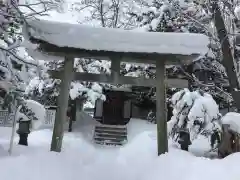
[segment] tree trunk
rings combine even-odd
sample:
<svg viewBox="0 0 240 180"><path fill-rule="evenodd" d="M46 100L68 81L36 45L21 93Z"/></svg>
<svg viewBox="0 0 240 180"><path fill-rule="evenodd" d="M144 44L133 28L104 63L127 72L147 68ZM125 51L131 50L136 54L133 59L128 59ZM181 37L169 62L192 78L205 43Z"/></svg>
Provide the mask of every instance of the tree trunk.
<svg viewBox="0 0 240 180"><path fill-rule="evenodd" d="M225 67L229 82L230 90L231 93L234 101L235 106L240 110L240 100L238 91L239 87L239 85L237 75L235 68L234 61L234 57L232 53L230 44L229 42L228 33L226 29L219 5L217 0L211 0L212 12L214 15L214 21L218 36L219 39L221 44L222 56L223 56L222 61L223 66Z"/></svg>

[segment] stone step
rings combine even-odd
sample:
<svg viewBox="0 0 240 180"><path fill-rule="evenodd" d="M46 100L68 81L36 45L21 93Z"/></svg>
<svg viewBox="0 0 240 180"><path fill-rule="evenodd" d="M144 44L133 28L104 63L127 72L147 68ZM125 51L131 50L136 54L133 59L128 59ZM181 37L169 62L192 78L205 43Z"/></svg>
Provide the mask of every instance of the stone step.
<svg viewBox="0 0 240 180"><path fill-rule="evenodd" d="M127 134L127 130L123 130L109 129L105 129L101 128L103 129L95 128L95 132L100 132L101 133L102 132L112 134L112 133L117 134Z"/></svg>
<svg viewBox="0 0 240 180"><path fill-rule="evenodd" d="M122 146L123 144L124 143L118 142L109 142L99 141L95 141L96 144L103 145L109 145Z"/></svg>
<svg viewBox="0 0 240 180"><path fill-rule="evenodd" d="M106 140L117 141L121 142L119 141L123 141L127 138L125 137L109 137L99 136L95 136L94 139L97 140Z"/></svg>
<svg viewBox="0 0 240 180"><path fill-rule="evenodd" d="M108 126L107 127L101 126L96 126L95 129L101 129L108 130L113 131L111 130L122 131L126 131L127 128L125 127L126 128L118 127L112 127L112 128Z"/></svg>
<svg viewBox="0 0 240 180"><path fill-rule="evenodd" d="M127 128L126 126L122 126L108 125L100 124L102 125L96 125L95 127L94 138L93 136L94 141L96 144L109 145L122 145L126 143L127 141Z"/></svg>
<svg viewBox="0 0 240 180"><path fill-rule="evenodd" d="M99 124L95 127L102 128L100 127L104 128L108 128L115 129L115 128L120 129L125 129L126 127L126 125L113 125L103 124Z"/></svg>
<svg viewBox="0 0 240 180"><path fill-rule="evenodd" d="M127 135L127 133L119 133L109 132L111 133L105 132L99 132L95 131L96 135L96 136L100 136L103 137L101 136L108 137L113 137L117 136L122 137L126 137Z"/></svg>

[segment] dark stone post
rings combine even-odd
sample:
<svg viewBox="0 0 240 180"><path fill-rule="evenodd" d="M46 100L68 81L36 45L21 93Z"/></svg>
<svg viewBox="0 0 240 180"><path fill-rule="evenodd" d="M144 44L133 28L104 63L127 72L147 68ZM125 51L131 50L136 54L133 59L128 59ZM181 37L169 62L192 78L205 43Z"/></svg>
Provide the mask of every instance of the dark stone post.
<svg viewBox="0 0 240 180"><path fill-rule="evenodd" d="M30 127L31 123L30 119L29 121L24 121L23 118L20 118L19 121L19 127L17 131L17 132L19 136L19 143L17 144L21 145L28 146L28 135L30 132Z"/></svg>

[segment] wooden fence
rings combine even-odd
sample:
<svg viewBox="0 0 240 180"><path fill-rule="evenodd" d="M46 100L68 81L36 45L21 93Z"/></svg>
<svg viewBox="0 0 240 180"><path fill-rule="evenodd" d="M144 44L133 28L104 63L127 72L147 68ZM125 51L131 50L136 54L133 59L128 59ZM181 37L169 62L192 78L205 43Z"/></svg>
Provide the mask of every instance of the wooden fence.
<svg viewBox="0 0 240 180"><path fill-rule="evenodd" d="M9 115L8 111L2 110L0 110L0 127L11 127L13 123L14 117L14 113L10 113ZM53 128L54 123L55 119L55 116L56 110L55 110L46 109L46 115L45 120L43 126L43 128Z"/></svg>

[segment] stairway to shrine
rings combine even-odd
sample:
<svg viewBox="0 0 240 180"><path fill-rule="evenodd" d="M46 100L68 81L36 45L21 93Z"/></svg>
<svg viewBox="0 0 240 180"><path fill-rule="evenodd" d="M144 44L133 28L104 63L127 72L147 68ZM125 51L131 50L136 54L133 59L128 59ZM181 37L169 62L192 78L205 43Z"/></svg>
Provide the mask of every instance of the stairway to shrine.
<svg viewBox="0 0 240 180"><path fill-rule="evenodd" d="M99 124L95 126L94 137L94 141L96 144L107 145L112 145L119 146L124 145L127 141L127 129L126 125L111 125Z"/></svg>

